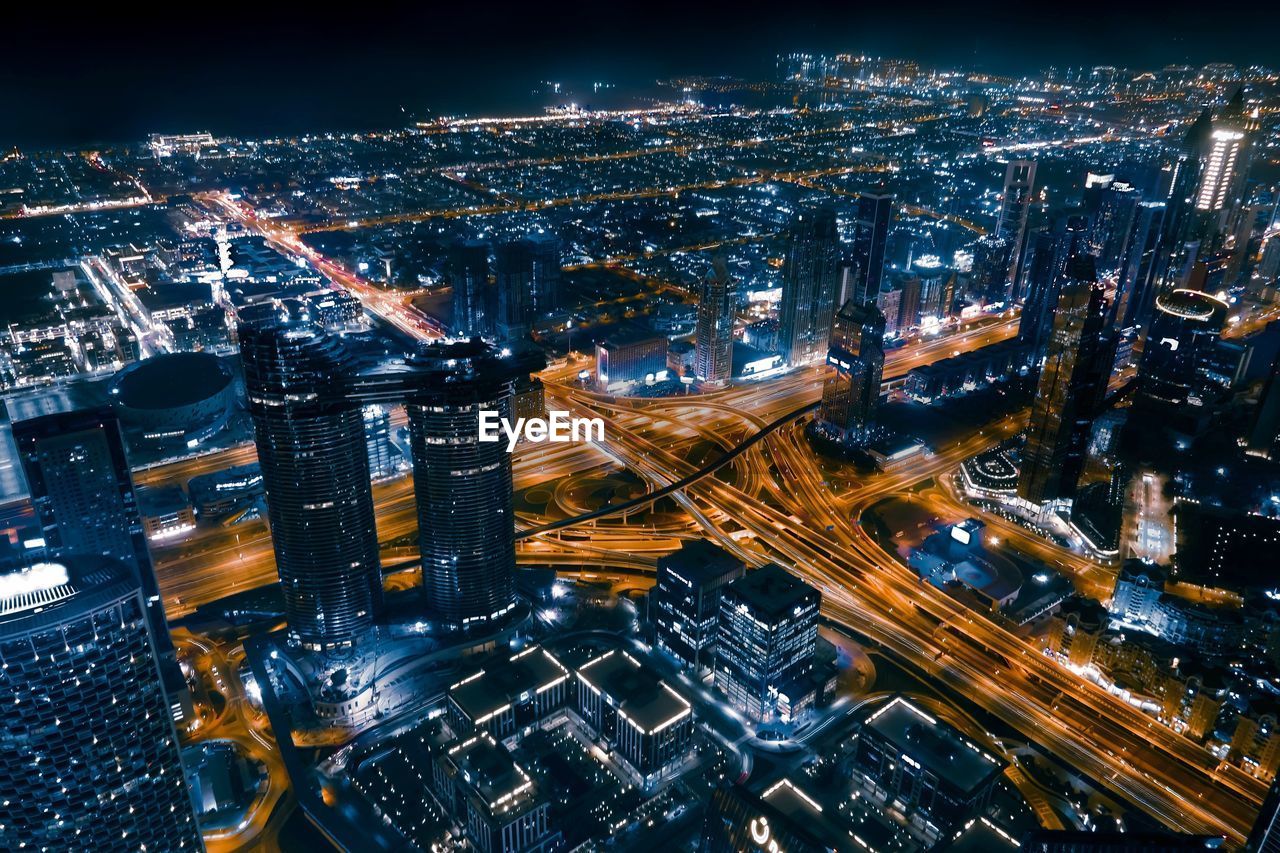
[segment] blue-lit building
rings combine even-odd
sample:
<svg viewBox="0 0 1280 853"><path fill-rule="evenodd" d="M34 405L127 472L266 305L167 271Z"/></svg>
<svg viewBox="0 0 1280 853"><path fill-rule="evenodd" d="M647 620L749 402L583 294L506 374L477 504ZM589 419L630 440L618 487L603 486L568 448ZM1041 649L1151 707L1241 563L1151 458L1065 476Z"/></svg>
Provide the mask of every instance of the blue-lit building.
<svg viewBox="0 0 1280 853"><path fill-rule="evenodd" d="M700 669L712 666L717 635L721 593L726 585L742 577L746 567L740 560L707 540L700 539L683 543L680 550L659 559L656 584L650 593L649 604L657 645L691 668Z"/></svg>

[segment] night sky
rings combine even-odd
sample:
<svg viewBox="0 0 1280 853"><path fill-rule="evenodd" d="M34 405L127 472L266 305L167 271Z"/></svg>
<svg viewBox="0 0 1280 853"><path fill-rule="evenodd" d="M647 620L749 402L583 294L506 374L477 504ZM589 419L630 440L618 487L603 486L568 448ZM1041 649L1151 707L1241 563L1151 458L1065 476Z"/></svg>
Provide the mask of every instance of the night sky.
<svg viewBox="0 0 1280 853"><path fill-rule="evenodd" d="M796 50L910 56L925 63L1009 73L1032 72L1050 64L1108 64L1156 67L1172 62L1280 63L1280 41L1263 3L1164 4L1159 11L1115 11L1116 3L1061 2L1032 4L808 2L622 2L505 4L473 0L370 12L365 4L347 4L350 14L325 13L319 3L286 14L275 4L192 3L105 15L40 3L8 10L0 41L0 146L71 146L142 139L147 133L206 129L217 133L253 135L400 125L411 115L535 112L529 92L541 80L608 80L627 92L673 74L771 75L775 53Z"/></svg>

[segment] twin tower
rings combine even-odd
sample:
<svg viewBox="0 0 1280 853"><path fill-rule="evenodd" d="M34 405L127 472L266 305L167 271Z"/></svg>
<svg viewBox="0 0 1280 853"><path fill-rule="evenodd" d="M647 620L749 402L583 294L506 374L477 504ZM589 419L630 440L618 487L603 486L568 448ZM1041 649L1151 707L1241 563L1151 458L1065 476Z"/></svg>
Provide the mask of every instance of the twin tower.
<svg viewBox="0 0 1280 853"><path fill-rule="evenodd" d="M404 358L361 357L340 337L328 332L300 300L268 304L242 321L239 333L248 400L267 497L269 523L291 637L310 650L328 652L352 648L372 630L382 607L382 576L361 406L373 403L403 403L408 414L426 612L449 630L477 630L504 618L515 605L514 520L511 459L503 442L479 442L478 414L486 409L510 418L515 381L543 367L539 352L515 356L480 339L431 343Z"/></svg>

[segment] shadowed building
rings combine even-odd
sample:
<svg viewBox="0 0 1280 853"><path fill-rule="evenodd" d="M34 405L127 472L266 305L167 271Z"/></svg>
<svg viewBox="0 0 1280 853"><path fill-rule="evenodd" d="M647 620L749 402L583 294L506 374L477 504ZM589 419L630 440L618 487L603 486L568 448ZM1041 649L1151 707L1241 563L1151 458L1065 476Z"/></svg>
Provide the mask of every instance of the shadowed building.
<svg viewBox="0 0 1280 853"><path fill-rule="evenodd" d="M1097 280L1093 260L1089 255L1075 255L1067 262L1060 294L1053 315L1053 324L1027 430L1017 494L1028 503L1038 506L1055 501L1069 501L1074 495L1084 464L1090 427L1107 374L1098 371L1105 347L1102 337L1106 306L1103 287Z"/></svg>
<svg viewBox="0 0 1280 853"><path fill-rule="evenodd" d="M818 422L837 434L841 440L853 443L864 443L874 431L876 410L879 401L885 356L884 345L885 317L874 304L863 304L850 300L838 312L834 322L827 356L828 372L824 382L821 406L818 413Z"/></svg>
<svg viewBox="0 0 1280 853"><path fill-rule="evenodd" d="M713 260L712 268L703 279L699 291L696 337L696 347L694 357L694 373L698 381L712 385L721 384L728 380L731 374L731 351L733 339L733 284L723 256L717 255Z"/></svg>

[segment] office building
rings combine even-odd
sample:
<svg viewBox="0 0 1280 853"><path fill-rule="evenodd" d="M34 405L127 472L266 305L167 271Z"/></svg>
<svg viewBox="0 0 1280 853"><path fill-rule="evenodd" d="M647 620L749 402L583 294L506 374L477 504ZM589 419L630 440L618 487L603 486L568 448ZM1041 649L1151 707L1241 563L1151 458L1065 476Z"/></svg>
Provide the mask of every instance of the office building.
<svg viewBox="0 0 1280 853"><path fill-rule="evenodd" d="M726 585L742 577L745 567L741 560L705 539L684 542L679 551L663 556L658 562L656 583L648 599L657 645L678 659L684 666L699 670L713 665L721 594Z"/></svg>
<svg viewBox="0 0 1280 853"><path fill-rule="evenodd" d="M1003 304L1007 297L1007 283L1011 258L1011 244L1009 240L992 235L984 235L975 242L973 252L974 257L970 277L972 293L979 294L984 304L990 305Z"/></svg>
<svg viewBox="0 0 1280 853"><path fill-rule="evenodd" d="M481 853L551 853L562 848L563 833L554 827L550 819L549 800L530 776L503 745L485 731L467 735L447 744L436 755L430 774L430 787L447 812L459 824L470 843Z"/></svg>
<svg viewBox="0 0 1280 853"><path fill-rule="evenodd" d="M1228 305L1209 294L1179 288L1156 296L1154 316L1146 340L1139 371L1140 384L1139 403L1172 415L1185 406L1204 407L1215 390L1221 391L1222 386L1214 380L1214 358L1227 317Z"/></svg>
<svg viewBox="0 0 1280 853"><path fill-rule="evenodd" d="M459 337L482 336L493 334L496 328L496 300L494 290L489 283L488 244L477 240L457 241L450 247L446 263L446 274L452 290L452 318L449 326L452 333Z"/></svg>
<svg viewBox="0 0 1280 853"><path fill-rule="evenodd" d="M1195 197L1195 209L1202 214L1222 214L1210 226L1215 235L1225 220L1225 213L1236 200L1246 163L1249 123L1244 109L1243 88L1237 88L1233 97L1213 120L1207 144L1201 154L1200 178Z"/></svg>
<svg viewBox="0 0 1280 853"><path fill-rule="evenodd" d="M1098 281L1091 256L1078 254L1068 259L1050 334L1027 431L1017 491L1018 497L1036 507L1073 498L1085 461L1090 427L1111 366L1103 351L1107 348L1102 336L1106 308L1103 287Z"/></svg>
<svg viewBox="0 0 1280 853"><path fill-rule="evenodd" d="M1038 362L1044 354L1053 325L1054 314L1061 292L1067 260L1074 254L1085 252L1088 235L1088 220L1085 216L1074 215L1061 218L1050 226L1035 229L1029 237L1024 266L1025 296L1022 313L1019 322L1019 337L1031 346L1034 361Z"/></svg>
<svg viewBox="0 0 1280 853"><path fill-rule="evenodd" d="M502 418L512 419L515 380L532 366L517 356L503 355L497 348L478 339L429 344L408 361L413 374L405 405L409 421L425 600L429 613L449 626L467 630L485 628L509 613L515 605L514 517L511 458L504 441L480 441L479 419L481 411L497 411Z"/></svg>
<svg viewBox="0 0 1280 853"><path fill-rule="evenodd" d="M536 317L541 318L555 311L559 306L562 273L560 239L553 233L535 233L525 238L530 245L533 258L532 314Z"/></svg>
<svg viewBox="0 0 1280 853"><path fill-rule="evenodd" d="M0 845L9 850L110 850L199 851L203 849L162 678L144 594L132 564L97 554L0 569L0 688L6 700L0 704Z"/></svg>
<svg viewBox="0 0 1280 853"><path fill-rule="evenodd" d="M1134 214L1129 235L1117 274L1116 296L1112 308L1112 327L1118 329L1145 327L1150 320L1155 297L1160 285L1159 279L1163 248L1161 243L1168 205L1164 202L1144 202L1138 204Z"/></svg>
<svg viewBox="0 0 1280 853"><path fill-rule="evenodd" d="M1007 166L1001 198L1001 205L995 235L1007 241L1010 246L1010 264L1006 289L1006 303L1019 298L1018 287L1026 245L1026 230L1035 184L1036 162L1027 160L1012 160Z"/></svg>
<svg viewBox="0 0 1280 853"><path fill-rule="evenodd" d="M468 732L481 729L500 741L532 728L564 705L569 689L570 672L543 646L534 645L512 654L499 653L452 685L447 692L447 707L450 725L455 731Z"/></svg>
<svg viewBox="0 0 1280 853"><path fill-rule="evenodd" d="M632 385L665 380L668 376L667 361L668 340L665 336L640 327L636 327L613 334L596 344L597 383L601 391L621 391Z"/></svg>
<svg viewBox="0 0 1280 853"><path fill-rule="evenodd" d="M826 207L799 213L792 224L783 272L782 294L779 310L779 346L785 361L792 366L806 365L826 356L838 281L839 241L835 211Z"/></svg>
<svg viewBox="0 0 1280 853"><path fill-rule="evenodd" d="M875 299L882 284L889 230L894 215L895 199L894 194L883 192L863 192L858 199L852 250L854 263L856 269L852 292L843 295L845 300L852 299L861 304Z"/></svg>
<svg viewBox="0 0 1280 853"><path fill-rule="evenodd" d="M731 373L731 353L733 338L734 309L732 280L722 256L718 255L713 259L712 268L703 278L700 286L694 359L694 374L697 380L708 385L719 385L727 381Z"/></svg>
<svg viewBox="0 0 1280 853"><path fill-rule="evenodd" d="M513 241L500 244L496 247L494 269L498 304L497 333L505 340L516 341L527 337L537 316L535 300L533 243L529 241Z"/></svg>
<svg viewBox="0 0 1280 853"><path fill-rule="evenodd" d="M880 803L893 803L905 812L911 824L928 837L937 838L987 811L997 782L1006 764L968 741L960 732L901 697L896 697L869 717L858 733L854 763L863 790Z"/></svg>
<svg viewBox="0 0 1280 853"><path fill-rule="evenodd" d="M599 737L608 741L645 787L672 773L686 759L694 728L692 704L683 696L624 650L610 650L588 661L577 669L577 714Z"/></svg>
<svg viewBox="0 0 1280 853"><path fill-rule="evenodd" d="M8 403L13 435L47 554L55 556L87 554L109 556L127 563L137 572L148 607L153 635L162 653L173 652L169 633L120 425L115 415L106 408L67 410L56 397L11 399ZM167 683L173 686L173 674L166 670Z"/></svg>
<svg viewBox="0 0 1280 853"><path fill-rule="evenodd" d="M815 691L811 676L816 648L820 592L772 562L746 574L722 590L714 683L735 708L757 722L792 721L813 704Z"/></svg>
<svg viewBox="0 0 1280 853"><path fill-rule="evenodd" d="M364 416L359 402L346 396L340 382L346 369L343 344L313 319L303 302L290 301L264 307L262 315L241 324L239 332L247 395L266 494L270 528L291 637L310 650L327 650L350 647L371 630L382 602L382 577L372 498Z"/></svg>
<svg viewBox="0 0 1280 853"><path fill-rule="evenodd" d="M827 358L828 372L824 380L822 402L817 417L819 423L843 441L858 444L866 443L875 433L875 417L880 395L885 357L884 343L885 317L874 304L857 303L851 300L837 313L833 326Z"/></svg>

